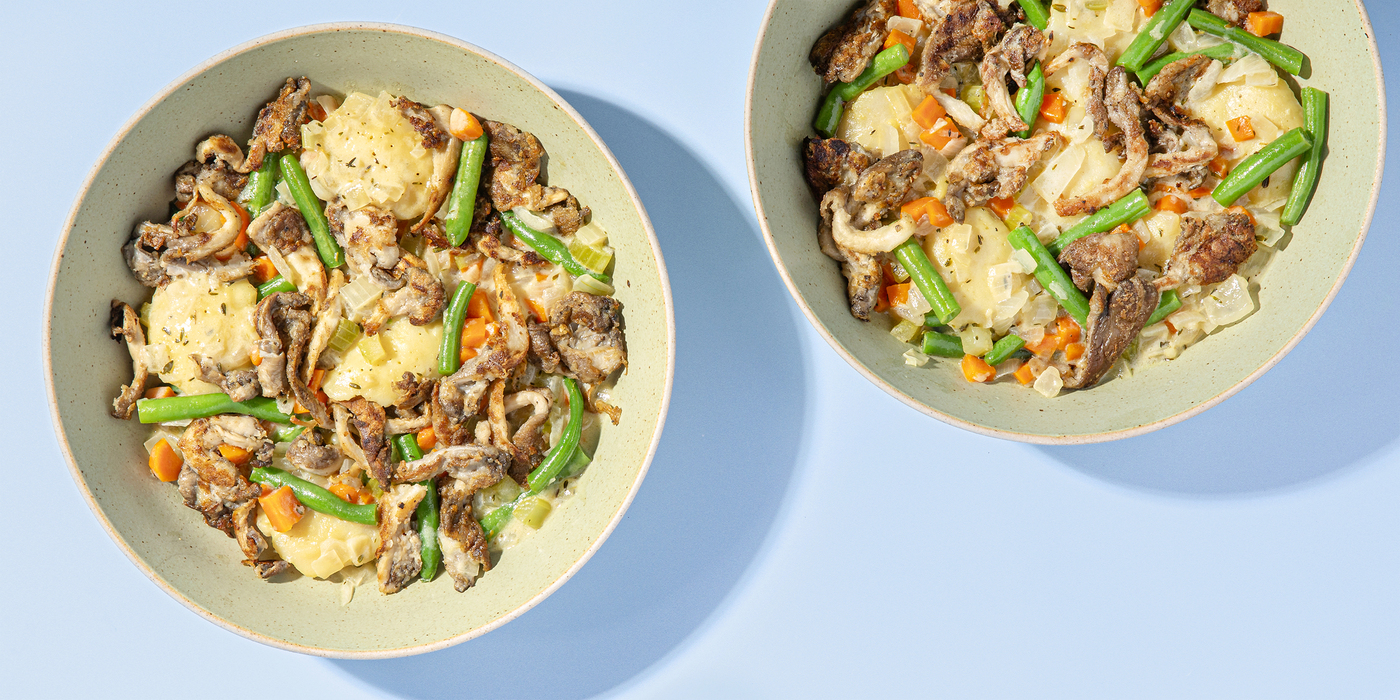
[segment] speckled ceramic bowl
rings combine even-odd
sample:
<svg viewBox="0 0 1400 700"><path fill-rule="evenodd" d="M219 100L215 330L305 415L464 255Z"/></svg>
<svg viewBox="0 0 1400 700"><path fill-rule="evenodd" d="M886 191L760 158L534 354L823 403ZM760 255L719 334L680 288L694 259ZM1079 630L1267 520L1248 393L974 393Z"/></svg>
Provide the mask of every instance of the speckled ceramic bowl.
<svg viewBox="0 0 1400 700"><path fill-rule="evenodd" d="M54 420L76 481L108 533L140 569L171 596L213 622L260 642L301 652L336 657L390 657L434 650L478 636L522 614L562 585L593 554L617 524L640 486L660 436L671 388L675 341L669 285L657 241L639 198L611 153L578 113L541 82L500 58L457 39L407 27L359 23L311 26L270 35L216 56L161 91L123 128L92 171L72 211L54 262L46 319L45 350ZM316 89L377 91L383 88L429 104L452 103L536 133L549 152L549 181L568 188L592 209L616 249L616 297L625 305L630 363L613 396L624 412L620 426L606 426L595 462L582 479L581 492L524 545L512 550L468 592L458 594L446 575L391 596L380 595L371 584L361 587L349 607L340 604L336 585L301 577L286 583L263 583L241 564L237 546L181 504L173 488L150 477L142 444L148 433L140 424L113 419L107 414L119 385L130 381L130 362L123 345L105 337L109 303L113 297L135 303L148 297L123 264L119 250L137 221L164 215L174 170L189 158L194 143L211 133L248 134L257 110L289 75L309 75Z"/></svg>
<svg viewBox="0 0 1400 700"><path fill-rule="evenodd" d="M863 323L849 314L844 279L835 264L817 246L817 206L803 178L800 147L817 109L821 84L806 58L815 40L853 5L853 0L772 0L754 53L747 99L746 140L752 194L771 255L791 293L818 331L852 366L891 395L934 418L978 433L1026 442L1060 444L1107 441L1149 432L1194 416L1239 391L1278 362L1316 322L1341 285L1359 251L1375 207L1385 150L1385 104L1379 57L1368 18L1359 0L1271 0L1270 7L1286 16L1283 40L1310 55L1313 75L1299 83L1318 87L1331 93L1329 152L1310 211L1262 276L1258 311L1243 321L1220 330L1170 362L1087 391L1066 392L1051 401L1006 381L989 386L968 384L957 369L938 359L921 368L905 366L902 354L907 348L874 323Z"/></svg>

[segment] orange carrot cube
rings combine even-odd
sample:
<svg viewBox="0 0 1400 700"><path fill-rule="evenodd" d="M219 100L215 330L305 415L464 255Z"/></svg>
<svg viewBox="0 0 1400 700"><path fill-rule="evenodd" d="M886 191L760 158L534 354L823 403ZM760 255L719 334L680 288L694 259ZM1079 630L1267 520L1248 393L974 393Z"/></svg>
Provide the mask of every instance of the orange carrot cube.
<svg viewBox="0 0 1400 700"><path fill-rule="evenodd" d="M1252 34L1259 37L1265 37L1280 33L1283 28L1283 16L1277 12L1266 11L1264 12L1252 12L1248 14L1246 28Z"/></svg>
<svg viewBox="0 0 1400 700"><path fill-rule="evenodd" d="M961 362L961 368L966 381L977 383L983 383L991 381L996 375L996 370L980 358L969 354L964 356Z"/></svg>
<svg viewBox="0 0 1400 700"><path fill-rule="evenodd" d="M1227 121L1227 127L1232 137L1237 142L1243 142L1255 138L1255 132L1252 125L1252 121L1249 116L1245 115L1231 120Z"/></svg>

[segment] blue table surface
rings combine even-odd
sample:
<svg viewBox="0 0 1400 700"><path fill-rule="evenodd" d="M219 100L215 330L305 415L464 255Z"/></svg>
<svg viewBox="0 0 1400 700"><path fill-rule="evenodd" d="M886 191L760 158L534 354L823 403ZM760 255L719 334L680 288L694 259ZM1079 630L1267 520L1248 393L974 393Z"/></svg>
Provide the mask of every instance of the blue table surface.
<svg viewBox="0 0 1400 700"><path fill-rule="evenodd" d="M1226 403L1180 425L1139 438L1087 447L1033 447L965 433L917 413L866 382L816 335L784 290L763 245L748 193L742 118L749 61L766 4L760 0L685 3L544 0L530 4L344 2L248 5L9 3L0 51L15 88L0 119L0 187L10 208L3 234L23 264L11 270L19 314L0 412L12 479L0 520L12 540L0 586L0 665L5 697L249 697L271 692L320 697L642 698L715 697L1186 698L1379 698L1400 695L1400 373L1393 358L1400 341L1395 277L1400 188L1388 173L1373 227L1350 278L1316 328L1272 371ZM338 19L369 19L426 27L476 43L513 61L562 93L608 141L637 186L656 225L674 285L679 348L671 415L649 477L616 533L577 576L535 609L494 633L434 654L389 661L331 661L267 648L205 622L156 588L114 547L80 497L59 452L46 404L40 342L47 273L64 218L92 163L126 119L167 83L218 51L276 30ZM1400 96L1400 4L1373 2L1369 6L1394 96ZM715 289L715 267L726 266L734 289Z"/></svg>

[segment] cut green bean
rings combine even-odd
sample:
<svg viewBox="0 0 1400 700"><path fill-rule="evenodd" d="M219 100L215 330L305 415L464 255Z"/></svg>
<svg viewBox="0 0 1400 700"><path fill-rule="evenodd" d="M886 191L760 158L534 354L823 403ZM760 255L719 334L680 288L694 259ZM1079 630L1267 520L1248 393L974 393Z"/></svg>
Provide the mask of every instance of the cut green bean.
<svg viewBox="0 0 1400 700"><path fill-rule="evenodd" d="M1025 346L1025 341L1017 335L1008 334L996 342L990 351L983 356L983 360L988 364L994 366L999 365Z"/></svg>
<svg viewBox="0 0 1400 700"><path fill-rule="evenodd" d="M234 402L226 393L208 393L210 394L186 395L164 398L137 400L137 407L140 423L150 424L200 418L229 413L237 413L284 424L291 424L290 416L278 411L274 398L255 397L242 402Z"/></svg>
<svg viewBox="0 0 1400 700"><path fill-rule="evenodd" d="M1149 317L1144 326L1144 328L1155 324L1164 320L1167 316L1176 311L1183 305L1176 290L1167 290L1161 294L1158 307Z"/></svg>
<svg viewBox="0 0 1400 700"><path fill-rule="evenodd" d="M266 157L258 168L249 174L247 184L240 194L239 199L244 205L249 216L255 219L271 204L274 198L274 189L279 169L277 159L272 157Z"/></svg>
<svg viewBox="0 0 1400 700"><path fill-rule="evenodd" d="M295 476L281 469L259 467L253 469L249 478L253 482L267 485L274 488L285 486L290 487L299 502L313 510L342 520L369 525L377 525L377 505L373 504L360 505L348 503L324 488Z"/></svg>
<svg viewBox="0 0 1400 700"><path fill-rule="evenodd" d="M307 176L299 162L298 157L295 153L286 153L279 158L282 176L306 223L311 232L320 258L327 268L340 267L344 262L344 253L330 233L322 204L312 190Z"/></svg>
<svg viewBox="0 0 1400 700"><path fill-rule="evenodd" d="M853 100L874 83L908 63L910 58L909 49L903 44L897 44L876 54L869 65L854 81L847 83L838 83L831 88L825 98L814 123L815 130L825 138L831 138L840 122L844 104Z"/></svg>
<svg viewBox="0 0 1400 700"><path fill-rule="evenodd" d="M1312 149L1313 144L1304 129L1300 127L1288 132L1244 160L1220 182L1212 193L1212 197L1223 206L1228 207L1288 162Z"/></svg>
<svg viewBox="0 0 1400 700"><path fill-rule="evenodd" d="M439 355L438 370L441 375L447 376L456 372L460 366L461 346L460 336L464 319L469 302L476 288L475 284L463 281L458 285L443 315L443 329Z"/></svg>
<svg viewBox="0 0 1400 700"><path fill-rule="evenodd" d="M1204 55L1216 60L1228 60L1235 57L1235 45L1227 42L1196 51L1171 53L1153 61L1135 74L1144 88L1150 81L1155 76L1164 68L1174 62L1194 55Z"/></svg>
<svg viewBox="0 0 1400 700"><path fill-rule="evenodd" d="M1041 64L1037 62L1034 68L1027 76L1026 85L1018 90L1015 96L1015 104L1019 117L1027 125L1026 129L1015 134L1020 138L1029 138L1032 132L1035 120L1043 100L1045 85L1045 80Z"/></svg>
<svg viewBox="0 0 1400 700"><path fill-rule="evenodd" d="M917 240L911 237L893 250L902 267L906 270L925 299L933 307L933 312L941 323L947 324L961 312L961 307L938 272L934 267Z"/></svg>
<svg viewBox="0 0 1400 700"><path fill-rule="evenodd" d="M415 512L421 541L420 550L422 565L420 572L420 580L430 581L436 574L442 560L442 553L437 534L440 518L440 500L435 481L430 479L420 482L427 490L425 496L419 503ZM416 434L406 433L394 437L393 442L401 458L408 461L421 459L423 454L417 443Z"/></svg>
<svg viewBox="0 0 1400 700"><path fill-rule="evenodd" d="M501 212L501 219L511 233L526 243L542 257L549 261L562 267L573 277L591 276L605 283L611 283L611 278L606 275L592 272L575 260L564 244L552 235L536 230L526 225L512 212Z"/></svg>
<svg viewBox="0 0 1400 700"><path fill-rule="evenodd" d="M924 334L922 344L922 352L927 355L955 358L962 358L964 354L961 338L957 336L933 331L929 331Z"/></svg>
<svg viewBox="0 0 1400 700"><path fill-rule="evenodd" d="M474 214L474 208L484 159L489 149L489 135L484 132L478 139L464 143L459 158L458 170L443 218L444 233L452 246L459 246L467 239Z"/></svg>
<svg viewBox="0 0 1400 700"><path fill-rule="evenodd" d="M1016 0L1021 7L1025 16L1027 23L1033 26L1037 29L1043 31L1048 27L1049 15L1043 3L1039 0Z"/></svg>
<svg viewBox="0 0 1400 700"><path fill-rule="evenodd" d="M280 275L277 275L258 287L258 299L261 300L275 293L282 292L292 292L297 291L297 287L289 280Z"/></svg>
<svg viewBox="0 0 1400 700"><path fill-rule="evenodd" d="M494 537L506 524L517 506L528 498L538 496L572 460L581 436L584 400L576 382L570 378L564 378L563 382L569 399L569 418L559 438L542 463L531 472L527 480L530 487L510 503L500 506L486 514L479 522L488 535Z"/></svg>
<svg viewBox="0 0 1400 700"><path fill-rule="evenodd" d="M1312 147L1307 157L1302 162L1294 178L1290 195L1280 219L1282 224L1292 226L1299 223L1311 200L1318 180L1328 128L1328 93L1309 86L1301 89L1302 104L1305 114L1305 127L1312 141Z"/></svg>
<svg viewBox="0 0 1400 700"><path fill-rule="evenodd" d="M1089 309L1089 302L1073 283L1070 276L1045 246L1027 226L1020 226L1007 237L1012 246L1030 254L1036 263L1034 275L1039 282L1079 324L1081 328L1085 327Z"/></svg>
<svg viewBox="0 0 1400 700"><path fill-rule="evenodd" d="M1167 38L1187 16L1196 0L1173 0L1160 9L1151 17L1138 35L1118 59L1117 65L1136 73L1148 62Z"/></svg>
<svg viewBox="0 0 1400 700"><path fill-rule="evenodd" d="M1187 19L1188 23L1195 28L1239 45L1259 55L1271 63L1293 75L1302 75L1309 69L1309 59L1301 51L1276 41L1255 36L1246 31L1207 11L1197 9L1191 11Z"/></svg>
<svg viewBox="0 0 1400 700"><path fill-rule="evenodd" d="M1153 209L1146 196L1139 190L1135 190L1112 204L1085 218L1065 231L1046 247L1054 255L1058 256L1070 243L1091 234L1109 230L1122 224L1132 222L1147 215Z"/></svg>

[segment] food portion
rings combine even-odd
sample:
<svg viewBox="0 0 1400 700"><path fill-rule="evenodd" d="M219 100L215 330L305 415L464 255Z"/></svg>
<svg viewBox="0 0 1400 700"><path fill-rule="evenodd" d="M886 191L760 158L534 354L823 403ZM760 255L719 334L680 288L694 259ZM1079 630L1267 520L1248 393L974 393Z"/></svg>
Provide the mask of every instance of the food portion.
<svg viewBox="0 0 1400 700"><path fill-rule="evenodd" d="M1326 134L1326 93L1305 86L1297 96L1281 73L1304 74L1307 56L1269 37L1282 31L1283 19L1261 0L1073 0L1049 5L1038 0L866 0L817 40L808 58L825 87L813 126L817 134L801 145L805 176L818 203L818 246L840 265L852 316L882 325L906 344L905 364L923 367L934 357L955 359L969 383L1014 382L1051 397L1176 358L1191 344L1253 313L1261 274L1303 215L1317 183Z"/></svg>
<svg viewBox="0 0 1400 700"><path fill-rule="evenodd" d="M568 190L541 181L546 148L530 133L450 105L427 106L389 93L314 94L305 78L290 78L257 114L246 151L229 135L214 134L194 146L194 158L176 172L169 219L139 223L122 249L124 262L151 295L136 306L113 300L110 331L131 354L133 381L120 389L111 413L155 428L146 444L149 470L209 525L235 539L244 563L263 579L296 574L342 582L343 600L370 574L386 595L442 573L464 592L511 546L530 536L575 493L599 443L604 422L619 423L623 409L609 402L610 389L628 365L623 316L608 275L614 259L606 231Z"/></svg>

